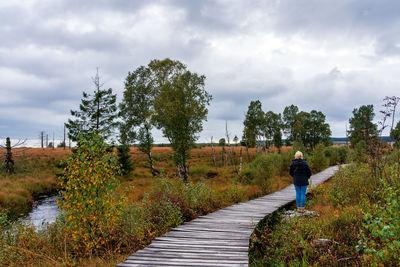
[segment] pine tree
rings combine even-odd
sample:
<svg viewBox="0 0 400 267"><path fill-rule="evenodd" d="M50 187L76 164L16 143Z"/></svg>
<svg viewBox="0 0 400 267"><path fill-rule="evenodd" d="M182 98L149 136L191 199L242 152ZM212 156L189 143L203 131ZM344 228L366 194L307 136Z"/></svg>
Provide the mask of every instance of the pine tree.
<svg viewBox="0 0 400 267"><path fill-rule="evenodd" d="M71 115L76 119L69 119L66 125L69 137L71 140L76 141L79 134L88 134L95 131L99 132L107 138L111 137L113 130L116 126L117 111L116 98L116 94L113 94L111 88L105 90L101 89L102 85L100 81L99 75L97 70L96 76L92 79L95 86L95 90L93 96L83 91L83 98L79 107L79 110L71 110Z"/></svg>

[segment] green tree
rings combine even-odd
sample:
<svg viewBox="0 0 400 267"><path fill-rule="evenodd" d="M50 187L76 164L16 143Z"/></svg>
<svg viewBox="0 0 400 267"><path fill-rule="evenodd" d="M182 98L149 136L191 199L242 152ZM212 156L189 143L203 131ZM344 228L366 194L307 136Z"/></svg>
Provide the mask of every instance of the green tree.
<svg viewBox="0 0 400 267"><path fill-rule="evenodd" d="M148 157L150 168L154 177L157 173L154 167L151 151L153 147L154 142L151 131L153 127L154 106L154 101L158 87L153 86L155 85L154 79L150 69L143 66L141 66L127 76L125 82L125 89L123 95L123 99L119 106L121 110L119 114L122 121L120 125L120 140L123 145L131 145L135 140L139 140L139 150L146 154Z"/></svg>
<svg viewBox="0 0 400 267"><path fill-rule="evenodd" d="M87 134L96 131L100 131L108 139L111 135L113 130L117 125L116 121L117 115L116 95L112 93L112 89L110 88L106 90L101 89L102 85L97 70L96 76L93 78L93 82L96 88L93 95L83 92L83 98L79 107L79 110L71 110L71 115L76 119L69 119L67 125L69 138L74 141L77 141L77 137L81 134Z"/></svg>
<svg viewBox="0 0 400 267"><path fill-rule="evenodd" d="M350 129L348 132L350 141L353 148L358 142L363 141L368 144L372 140L376 139L378 135L377 126L372 121L375 115L373 109L373 105L364 105L359 108L355 108L352 113L353 113L353 117L349 119Z"/></svg>
<svg viewBox="0 0 400 267"><path fill-rule="evenodd" d="M233 141L235 144L236 147L239 141L239 139L237 135L235 135L233 139Z"/></svg>
<svg viewBox="0 0 400 267"><path fill-rule="evenodd" d="M187 160L190 155L190 151L198 137L198 133L202 131L202 123L206 118L208 111L207 107L212 98L204 88L205 76L200 76L187 70L186 67L181 68L180 64L172 64L172 69L165 68L165 64L169 65L171 60L167 59L166 63L162 61L157 61L154 67L151 67L161 82L158 94L154 101L155 121L157 128L161 129L164 135L169 140L174 151L174 159L178 168L183 174L184 181L188 182L188 177ZM163 79L166 75L161 76L160 73L163 74L168 73L170 77Z"/></svg>
<svg viewBox="0 0 400 267"><path fill-rule="evenodd" d="M282 134L281 130L282 128L282 123L281 114L277 114L271 111L269 111L265 113L264 125L263 129L264 135L266 139L266 145L267 149L270 145L274 144L279 150L282 145Z"/></svg>
<svg viewBox="0 0 400 267"><path fill-rule="evenodd" d="M260 101L258 100L256 101L251 101L244 121L243 123L244 125L243 136L246 138L244 138L247 142L247 146L249 147L253 147L256 145L256 141L259 137L263 135L264 117L264 113L262 109L262 105Z"/></svg>
<svg viewBox="0 0 400 267"><path fill-rule="evenodd" d="M298 107L292 104L292 105L285 107L285 108L283 112L283 124L284 132L286 136L286 141L288 145L294 142L295 140L293 131L294 131L295 124L297 115L299 111ZM296 126L299 127L299 125Z"/></svg>
<svg viewBox="0 0 400 267"><path fill-rule="evenodd" d="M395 128L391 131L390 136L391 138L395 140L396 144L396 146L399 146L400 136L400 122L398 122Z"/></svg>
<svg viewBox="0 0 400 267"><path fill-rule="evenodd" d="M219 138L219 146L225 146L226 142L225 138L221 138L220 140Z"/></svg>
<svg viewBox="0 0 400 267"><path fill-rule="evenodd" d="M331 132L329 124L325 122L326 117L322 112L314 110L312 110L309 117L310 121L310 128L308 129L309 135L308 145L313 149L318 145L316 144L322 143L326 145L330 144L330 140Z"/></svg>
<svg viewBox="0 0 400 267"><path fill-rule="evenodd" d="M301 142L304 146L310 148L312 151L318 143L323 143L327 146L330 142L330 138L331 132L329 124L325 122L325 116L321 111L312 110L310 113L303 111L298 112L297 106L286 107L284 113L286 117L285 127L285 131L289 134L288 139L293 142Z"/></svg>

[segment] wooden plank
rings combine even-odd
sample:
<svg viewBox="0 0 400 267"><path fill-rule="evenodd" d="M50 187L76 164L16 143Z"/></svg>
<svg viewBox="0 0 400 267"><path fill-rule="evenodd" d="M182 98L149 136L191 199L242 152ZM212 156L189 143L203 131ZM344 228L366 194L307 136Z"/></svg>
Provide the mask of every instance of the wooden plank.
<svg viewBox="0 0 400 267"><path fill-rule="evenodd" d="M171 259L173 258L155 256L151 257L141 256L131 256L127 258L128 263L129 261L133 261L133 262L137 260L142 261L148 260L149 261L167 261L165 262L171 261L179 263L188 263L186 262L193 263L212 263L231 264L244 264L248 263L248 260L238 259L230 259L232 260L225 258L216 259L212 259L206 258L208 259L188 258L177 258Z"/></svg>
<svg viewBox="0 0 400 267"><path fill-rule="evenodd" d="M223 251L248 251L248 246L235 246L221 245L223 246L213 245L175 245L156 242L158 243L151 243L148 247L155 248L159 248L166 247L176 249L186 249L184 248L195 249L211 250L215 250L217 249Z"/></svg>
<svg viewBox="0 0 400 267"><path fill-rule="evenodd" d="M201 259L205 258L210 259L220 259L224 258L235 259L242 259L248 256L246 255L248 254L230 253L221 254L205 253L189 253L184 251L180 253L173 253L157 252L157 255L164 257L169 257L173 258L177 257L182 258L192 258ZM142 252L138 251L133 255L154 256L155 254L151 252Z"/></svg>
<svg viewBox="0 0 400 267"><path fill-rule="evenodd" d="M178 227L173 229L172 231L191 231L189 232L196 231L200 231L219 232L226 232L230 233L234 231L235 233L248 234L252 232L251 230L237 229L236 229L232 226L229 228L219 228L219 227L214 225L211 227L201 227L190 225L185 225L187 226Z"/></svg>
<svg viewBox="0 0 400 267"><path fill-rule="evenodd" d="M201 266L210 267L214 266L229 267L241 266L240 267L248 266L248 262L247 264L241 263L236 264L232 263L227 264L225 263L220 263L216 262L210 263L196 263L184 262L186 263L174 262L154 261L127 261L123 263L125 264L123 265L119 265L117 266L125 267L129 267L138 266L142 267L151 266L175 266L186 267ZM131 264L133 265L128 265Z"/></svg>
<svg viewBox="0 0 400 267"><path fill-rule="evenodd" d="M247 258L248 252L249 251L241 251L243 252L237 251L224 251L214 250L208 249L210 250L197 249L193 249L187 248L183 249L165 248L153 248L147 247L143 249L136 252L136 253L141 252L149 252L157 254L160 253L166 253L189 254L194 253L203 255L207 254L222 255L239 255L246 256Z"/></svg>

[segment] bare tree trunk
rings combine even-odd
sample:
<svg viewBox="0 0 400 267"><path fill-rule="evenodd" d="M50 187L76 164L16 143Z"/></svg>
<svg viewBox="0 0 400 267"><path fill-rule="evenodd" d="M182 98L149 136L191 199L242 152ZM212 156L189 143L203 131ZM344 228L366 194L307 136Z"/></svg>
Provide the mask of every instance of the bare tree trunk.
<svg viewBox="0 0 400 267"><path fill-rule="evenodd" d="M182 169L180 165L178 163L177 165L177 171L179 179L183 178L182 177Z"/></svg>
<svg viewBox="0 0 400 267"><path fill-rule="evenodd" d="M250 162L250 158L249 151L248 143L246 141L246 149L248 160L248 162Z"/></svg>
<svg viewBox="0 0 400 267"><path fill-rule="evenodd" d="M41 148L44 148L44 133L45 132L41 131Z"/></svg>
<svg viewBox="0 0 400 267"><path fill-rule="evenodd" d="M216 159L215 150L213 144L213 137L211 137L211 144L212 152L212 156L214 167L216 167Z"/></svg>
<svg viewBox="0 0 400 267"><path fill-rule="evenodd" d="M182 157L183 173L183 177L184 183L187 183L188 181L188 169L186 164L186 160L185 156Z"/></svg>
<svg viewBox="0 0 400 267"><path fill-rule="evenodd" d="M147 141L146 144L146 149L145 149L147 153L149 160L149 161L151 172L154 178L157 175L157 171L155 170L153 161L151 151L152 146L151 146L150 142ZM151 137L150 136L150 131L149 127L145 127L146 133L146 137L148 141Z"/></svg>
<svg viewBox="0 0 400 267"><path fill-rule="evenodd" d="M153 163L151 151L148 151L147 155L148 155L150 166L152 175L153 175L154 178L157 174L154 168L154 164Z"/></svg>
<svg viewBox="0 0 400 267"><path fill-rule="evenodd" d="M242 148L240 148L240 159L239 172L242 170Z"/></svg>
<svg viewBox="0 0 400 267"><path fill-rule="evenodd" d="M64 123L64 136L63 140L64 144L63 142L64 145L63 146L65 151L66 147L66 128Z"/></svg>
<svg viewBox="0 0 400 267"><path fill-rule="evenodd" d="M225 166L224 157L225 149L226 148L222 147L221 154L221 162L223 168Z"/></svg>
<svg viewBox="0 0 400 267"><path fill-rule="evenodd" d="M227 122L226 120L226 135L228 146L229 153L231 166L233 166L232 149L231 151L230 140L230 135L228 131Z"/></svg>

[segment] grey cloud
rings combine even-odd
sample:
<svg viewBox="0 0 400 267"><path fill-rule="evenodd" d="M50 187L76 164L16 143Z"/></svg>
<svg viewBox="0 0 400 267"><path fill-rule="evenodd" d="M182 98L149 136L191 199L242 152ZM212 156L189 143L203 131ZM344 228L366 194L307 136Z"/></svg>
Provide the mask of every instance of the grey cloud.
<svg viewBox="0 0 400 267"><path fill-rule="evenodd" d="M383 55L398 54L400 51L396 46L400 40L397 38L400 28L400 2L391 0L377 1L370 0L360 1L344 1L314 0L310 1L306 0L294 1L285 0L283 1L277 1L275 6L276 12L275 31L279 34L287 34L300 33L311 38L323 40L342 37L358 39L365 38L371 40L376 39L376 54Z"/></svg>

